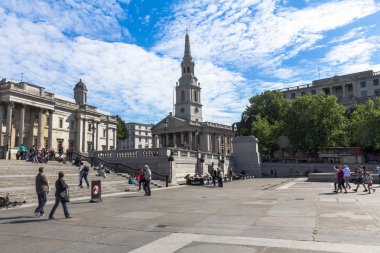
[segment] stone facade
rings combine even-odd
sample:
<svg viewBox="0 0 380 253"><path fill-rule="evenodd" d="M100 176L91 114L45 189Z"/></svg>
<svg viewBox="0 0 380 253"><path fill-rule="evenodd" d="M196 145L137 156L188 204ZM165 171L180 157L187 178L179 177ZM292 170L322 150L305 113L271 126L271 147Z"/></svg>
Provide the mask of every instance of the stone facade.
<svg viewBox="0 0 380 253"><path fill-rule="evenodd" d="M153 143L153 147L176 147L213 153L219 153L224 156L232 154L232 146L231 141L234 136L234 132L230 126L209 122L203 122L201 98L201 89L200 84L195 76L195 64L192 59L190 48L189 34L186 34L184 56L181 65L181 76L176 86L176 91L175 116L171 113L154 126L152 127Z"/></svg>
<svg viewBox="0 0 380 253"><path fill-rule="evenodd" d="M154 125L148 124L139 123L129 122L131 123L126 123L126 127L128 132L128 139L122 140L118 142L118 149L130 150L133 149L151 148L153 147L152 136L151 127Z"/></svg>
<svg viewBox="0 0 380 253"><path fill-rule="evenodd" d="M367 101L369 99L380 96L380 72L374 72L371 70L367 71L355 73L346 75L330 77L325 79L315 80L310 84L302 85L279 90L285 98L293 100L298 96L309 94L317 94L321 93L329 95L333 95L337 97L339 103L348 107L354 104Z"/></svg>
<svg viewBox="0 0 380 253"><path fill-rule="evenodd" d="M18 147L23 144L28 148L35 144L39 149L45 147L52 148L57 151L58 147L62 146L64 150L71 148L76 151L87 152L93 149L98 150L107 150L116 148L116 118L105 112L102 112L95 107L87 104L87 89L84 83L80 80L76 85L74 89L74 94L75 100L48 92L42 87L24 82L18 83L4 79L0 83L0 146L10 148L12 153L12 158L14 156Z"/></svg>

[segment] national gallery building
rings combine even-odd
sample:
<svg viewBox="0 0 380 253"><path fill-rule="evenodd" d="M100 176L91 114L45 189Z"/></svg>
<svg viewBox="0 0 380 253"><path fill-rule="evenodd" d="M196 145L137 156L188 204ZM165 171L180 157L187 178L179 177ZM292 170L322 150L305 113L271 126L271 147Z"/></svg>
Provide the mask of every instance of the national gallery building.
<svg viewBox="0 0 380 253"><path fill-rule="evenodd" d="M75 85L74 92L74 99L68 98L48 92L42 87L24 82L18 83L4 79L0 83L0 158L9 158L9 151L14 158L18 148L23 143L28 149L34 144L38 149L45 148L53 148L56 152L60 146L65 152L67 148L71 148L75 151L84 152L88 152L92 150L110 150L116 148L116 118L105 112L100 111L95 107L87 104L87 89L85 84L81 80Z"/></svg>

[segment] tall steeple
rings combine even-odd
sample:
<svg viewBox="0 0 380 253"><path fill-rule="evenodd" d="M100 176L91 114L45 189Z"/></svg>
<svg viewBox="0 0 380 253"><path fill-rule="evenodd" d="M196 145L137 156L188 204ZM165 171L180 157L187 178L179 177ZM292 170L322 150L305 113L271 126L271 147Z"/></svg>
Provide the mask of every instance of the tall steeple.
<svg viewBox="0 0 380 253"><path fill-rule="evenodd" d="M186 61L192 62L192 59L190 47L190 43L189 36L187 31L186 29L185 44L185 49L184 53L183 62Z"/></svg>
<svg viewBox="0 0 380 253"><path fill-rule="evenodd" d="M194 74L194 63L191 54L190 45L190 41L188 32L186 30L185 42L185 46L183 59L181 63L181 76L177 84L176 89L176 97L175 112L175 116L181 118L191 121L202 122L202 113L201 94L201 90L200 85L198 81Z"/></svg>

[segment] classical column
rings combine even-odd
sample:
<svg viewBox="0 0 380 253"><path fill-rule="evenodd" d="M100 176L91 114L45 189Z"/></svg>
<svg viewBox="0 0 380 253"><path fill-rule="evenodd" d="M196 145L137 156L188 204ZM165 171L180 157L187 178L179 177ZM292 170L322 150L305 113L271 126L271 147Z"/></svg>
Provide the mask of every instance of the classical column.
<svg viewBox="0 0 380 253"><path fill-rule="evenodd" d="M49 121L48 138L48 145L51 150L52 147L52 142L53 144L52 140L53 142L52 138L53 139L52 135L53 129L53 118L54 110L50 110L49 113Z"/></svg>
<svg viewBox="0 0 380 253"><path fill-rule="evenodd" d="M99 140L99 122L96 122L96 132L95 139L96 145L94 144L95 146L93 147L97 147L94 149L98 151L99 150L98 146Z"/></svg>
<svg viewBox="0 0 380 253"><path fill-rule="evenodd" d="M32 147L34 144L34 128L35 116L35 112L34 110L30 110L30 125L29 130L28 143L29 147Z"/></svg>
<svg viewBox="0 0 380 253"><path fill-rule="evenodd" d="M165 136L165 147L168 147L169 145L169 133L166 133Z"/></svg>
<svg viewBox="0 0 380 253"><path fill-rule="evenodd" d="M86 152L90 151L86 149L88 149L87 140L87 135L88 137L87 130L88 126L87 122L88 123L86 119L83 119L83 134L82 141L83 139L82 147L82 151L84 152L88 151Z"/></svg>
<svg viewBox="0 0 380 253"><path fill-rule="evenodd" d="M10 148L12 143L12 141L11 143L12 127L12 116L14 105L13 103L8 103L7 110L7 122L6 127L7 143L5 144L9 145Z"/></svg>
<svg viewBox="0 0 380 253"><path fill-rule="evenodd" d="M177 139L176 136L177 138L177 133L173 133L173 146L177 146Z"/></svg>
<svg viewBox="0 0 380 253"><path fill-rule="evenodd" d="M42 130L43 132L42 125L42 120L43 110L44 109L40 108L38 116L38 124L37 141L37 149L41 149L42 147L42 140L41 142L42 136Z"/></svg>
<svg viewBox="0 0 380 253"><path fill-rule="evenodd" d="M20 127L19 131L18 146L22 146L20 145L23 144L24 135L25 121L24 123L25 119L25 105L23 104L21 104L20 113Z"/></svg>
<svg viewBox="0 0 380 253"><path fill-rule="evenodd" d="M116 150L116 144L117 146L116 140L117 142L116 133L116 129L113 129L113 149Z"/></svg>
<svg viewBox="0 0 380 253"><path fill-rule="evenodd" d="M182 131L180 134L180 143L183 147L184 143L184 134Z"/></svg>
<svg viewBox="0 0 380 253"><path fill-rule="evenodd" d="M106 128L106 150L109 150L109 126L107 121Z"/></svg>
<svg viewBox="0 0 380 253"><path fill-rule="evenodd" d="M192 132L190 131L188 132L189 140L188 146L191 151L193 148L193 143Z"/></svg>
<svg viewBox="0 0 380 253"><path fill-rule="evenodd" d="M80 152L82 148L82 130L83 122L81 118L81 114L78 114L77 117L77 136L76 141L77 151Z"/></svg>
<svg viewBox="0 0 380 253"><path fill-rule="evenodd" d="M2 104L0 104L0 146L4 145L3 142L3 136L2 132L3 128L3 122L4 112L4 108Z"/></svg>

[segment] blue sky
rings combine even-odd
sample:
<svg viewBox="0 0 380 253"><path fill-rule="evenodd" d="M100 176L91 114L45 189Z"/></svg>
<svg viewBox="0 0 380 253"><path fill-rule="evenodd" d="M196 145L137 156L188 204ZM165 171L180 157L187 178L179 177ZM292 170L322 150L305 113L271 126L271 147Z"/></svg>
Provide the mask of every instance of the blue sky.
<svg viewBox="0 0 380 253"><path fill-rule="evenodd" d="M81 77L89 89L89 103L101 109L121 116L127 121L155 123L172 111L172 99L173 89L180 75L180 62L183 55L185 30L189 30L192 54L196 64L195 73L201 83L204 120L227 124L238 120L250 97L263 91L309 83L315 79L368 70L380 71L380 0L204 0L190 1L168 0L61 0L9 0L0 2L0 77L20 81L22 72L24 81L43 86L49 91L73 98L73 88Z"/></svg>

